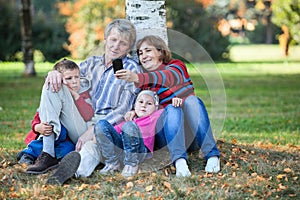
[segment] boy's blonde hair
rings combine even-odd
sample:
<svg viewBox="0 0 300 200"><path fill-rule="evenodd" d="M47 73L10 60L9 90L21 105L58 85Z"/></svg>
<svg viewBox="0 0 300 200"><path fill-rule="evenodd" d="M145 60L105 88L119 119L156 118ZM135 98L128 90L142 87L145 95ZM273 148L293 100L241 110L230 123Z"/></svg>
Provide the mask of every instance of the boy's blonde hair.
<svg viewBox="0 0 300 200"><path fill-rule="evenodd" d="M62 73L66 70L71 70L78 69L79 71L79 66L74 62L65 58L55 64L53 68L55 70L60 71L58 72Z"/></svg>

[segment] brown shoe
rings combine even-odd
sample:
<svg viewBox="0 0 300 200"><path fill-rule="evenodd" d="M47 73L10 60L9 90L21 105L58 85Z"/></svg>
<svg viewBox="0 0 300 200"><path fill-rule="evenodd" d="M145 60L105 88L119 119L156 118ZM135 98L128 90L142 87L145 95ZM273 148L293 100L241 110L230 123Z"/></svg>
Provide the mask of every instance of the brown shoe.
<svg viewBox="0 0 300 200"><path fill-rule="evenodd" d="M37 159L34 165L31 165L27 168L26 173L33 174L42 174L47 172L48 170L56 168L58 165L58 160L54 157L53 157L49 154L43 151Z"/></svg>

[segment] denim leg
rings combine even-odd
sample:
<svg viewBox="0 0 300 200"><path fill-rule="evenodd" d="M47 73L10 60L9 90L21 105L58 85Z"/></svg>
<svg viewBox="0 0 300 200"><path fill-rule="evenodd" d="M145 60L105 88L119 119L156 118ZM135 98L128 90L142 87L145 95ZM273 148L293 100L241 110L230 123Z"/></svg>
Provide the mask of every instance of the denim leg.
<svg viewBox="0 0 300 200"><path fill-rule="evenodd" d="M122 150L123 148L121 134L118 133L110 123L106 120L99 120L97 124L95 124L94 131L95 136L98 144L100 145L100 150L101 148L102 155L105 159L105 164L109 164L107 163L116 165L122 156Z"/></svg>
<svg viewBox="0 0 300 200"><path fill-rule="evenodd" d="M127 121L122 127L122 133L121 135L123 143L125 155L124 161L124 165L128 165L135 166L142 162L146 158L147 148L145 147L141 132L136 123L132 121Z"/></svg>
<svg viewBox="0 0 300 200"><path fill-rule="evenodd" d="M189 96L184 102L183 108L185 124L190 126L184 130L189 130L192 132L187 132L185 137L193 137L191 138L186 138L189 144L188 144L190 148L194 149L192 145L198 145L207 160L210 156L221 156L216 144L211 128L210 123L206 109L204 104L201 99L196 96ZM195 138L198 144L192 143Z"/></svg>
<svg viewBox="0 0 300 200"><path fill-rule="evenodd" d="M159 148L162 148L167 145L170 153L172 163L174 163L177 159L182 158L186 159L187 161L187 156L185 142L183 118L183 113L182 109L178 107L174 107L173 105L168 105L163 112L158 120L156 125L156 129L155 146Z"/></svg>

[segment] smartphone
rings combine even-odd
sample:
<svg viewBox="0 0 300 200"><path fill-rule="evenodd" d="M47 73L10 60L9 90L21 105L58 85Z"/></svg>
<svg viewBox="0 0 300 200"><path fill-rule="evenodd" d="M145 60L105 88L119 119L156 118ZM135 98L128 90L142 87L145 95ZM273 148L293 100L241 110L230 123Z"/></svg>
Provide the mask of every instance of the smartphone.
<svg viewBox="0 0 300 200"><path fill-rule="evenodd" d="M116 73L116 71L123 69L123 63L121 58L116 58L118 59L115 59L112 61L113 65L114 73Z"/></svg>

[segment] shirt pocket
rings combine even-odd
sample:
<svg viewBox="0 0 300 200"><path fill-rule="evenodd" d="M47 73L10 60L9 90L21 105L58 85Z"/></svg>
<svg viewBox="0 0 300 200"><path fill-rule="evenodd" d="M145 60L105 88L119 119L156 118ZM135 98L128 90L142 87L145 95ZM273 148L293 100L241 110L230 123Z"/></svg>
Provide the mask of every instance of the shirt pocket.
<svg viewBox="0 0 300 200"><path fill-rule="evenodd" d="M112 84L111 95L109 100L110 102L110 104L113 109L117 108L119 103L121 100L121 96L124 91L124 85L120 84Z"/></svg>

